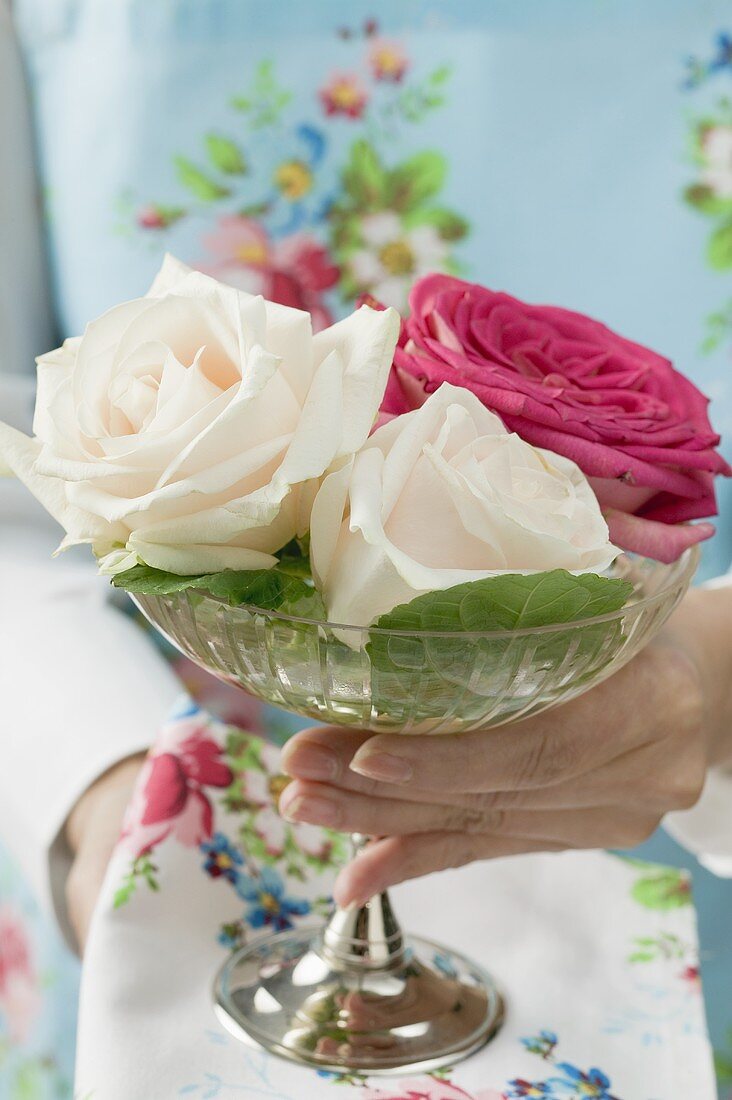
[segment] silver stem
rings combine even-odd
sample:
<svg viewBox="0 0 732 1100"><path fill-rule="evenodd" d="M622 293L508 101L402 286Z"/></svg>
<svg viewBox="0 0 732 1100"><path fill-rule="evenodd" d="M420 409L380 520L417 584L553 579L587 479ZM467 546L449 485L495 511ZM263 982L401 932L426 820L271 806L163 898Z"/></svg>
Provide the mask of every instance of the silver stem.
<svg viewBox="0 0 732 1100"><path fill-rule="evenodd" d="M363 906L337 907L323 932L323 955L334 969L393 970L403 965L405 956L403 934L392 908L388 894L384 892L372 898ZM368 838L358 834L352 834L351 840L354 857L368 842Z"/></svg>

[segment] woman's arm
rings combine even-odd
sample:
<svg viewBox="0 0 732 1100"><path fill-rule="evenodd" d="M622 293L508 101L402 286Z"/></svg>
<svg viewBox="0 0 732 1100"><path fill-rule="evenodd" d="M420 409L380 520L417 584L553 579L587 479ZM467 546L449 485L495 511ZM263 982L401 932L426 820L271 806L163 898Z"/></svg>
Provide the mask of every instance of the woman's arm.
<svg viewBox="0 0 732 1100"><path fill-rule="evenodd" d="M2 708L0 787L0 834L42 898L50 895L61 923L68 935L64 886L73 857L62 828L69 813L84 791L113 764L148 747L181 689L167 665L140 629L107 602L93 571L44 559L32 561L39 537L29 523L22 540L11 547L0 533L0 704Z"/></svg>
<svg viewBox="0 0 732 1100"><path fill-rule="evenodd" d="M479 859L530 851L604 847L630 848L648 837L669 811L687 810L699 800L708 770L732 764L732 587L691 591L660 636L626 667L584 696L543 715L489 731L439 737L378 735L369 737L349 731L322 729L300 733L285 747L284 766L296 779L284 792L280 805L286 817L389 838L374 843L341 874L335 891L341 905L358 900L402 880ZM732 795L716 822L718 843L732 858Z"/></svg>
<svg viewBox="0 0 732 1100"><path fill-rule="evenodd" d="M63 533L17 482L0 476L0 808L0 834L42 898L51 898L65 933L71 938L65 903L65 883L74 855L63 828L66 818L83 793L112 766L147 747L180 691L180 685L152 643L132 621L108 602L109 581L97 576L86 547L55 560L51 556ZM32 406L33 381L0 375L0 417L20 422ZM116 831L121 814L112 813L113 799L106 819ZM93 823L97 841L103 833L98 812ZM74 832L80 850L81 825Z"/></svg>

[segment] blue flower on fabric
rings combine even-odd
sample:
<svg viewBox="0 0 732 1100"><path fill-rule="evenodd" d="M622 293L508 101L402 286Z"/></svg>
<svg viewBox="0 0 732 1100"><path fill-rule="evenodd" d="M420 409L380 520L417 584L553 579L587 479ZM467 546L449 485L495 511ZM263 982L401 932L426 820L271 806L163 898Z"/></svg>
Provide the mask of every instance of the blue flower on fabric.
<svg viewBox="0 0 732 1100"><path fill-rule="evenodd" d="M243 946L245 942L245 930L243 922L237 921L223 924L217 937L218 943L223 947L231 951L237 950Z"/></svg>
<svg viewBox="0 0 732 1100"><path fill-rule="evenodd" d="M273 867L264 867L257 878L244 874L239 875L236 884L236 891L242 899L249 903L249 908L245 916L247 923L253 928L270 927L277 931L293 928L293 917L307 915L310 911L310 903L305 899L292 898L286 894L284 881Z"/></svg>
<svg viewBox="0 0 732 1100"><path fill-rule="evenodd" d="M579 1097L583 1100L618 1100L608 1091L612 1083L607 1075L599 1069L591 1068L586 1073L568 1063L560 1063L554 1068L564 1076L557 1079L553 1078L549 1083L556 1087L572 1090L569 1095Z"/></svg>
<svg viewBox="0 0 732 1100"><path fill-rule="evenodd" d="M719 32L715 40L715 51L710 60L705 61L695 57L689 57L686 62L687 74L683 86L687 90L692 90L700 86L709 77L719 72L732 71L732 35L726 32Z"/></svg>
<svg viewBox="0 0 732 1100"><path fill-rule="evenodd" d="M543 1082L530 1082L524 1079L515 1079L509 1083L506 1097L510 1100L514 1100L514 1098L531 1098L531 1100L558 1100L559 1095L554 1091L554 1087L551 1081Z"/></svg>
<svg viewBox="0 0 732 1100"><path fill-rule="evenodd" d="M214 878L222 877L235 884L239 876L238 868L243 864L243 858L240 852L235 848L224 834L217 831L209 841L203 842L200 846L201 850L206 856L203 866L207 874Z"/></svg>
<svg viewBox="0 0 732 1100"><path fill-rule="evenodd" d="M521 1040L522 1045L531 1053L537 1054L546 1059L551 1055L558 1043L558 1036L553 1031L546 1029L542 1029L537 1035L523 1038Z"/></svg>

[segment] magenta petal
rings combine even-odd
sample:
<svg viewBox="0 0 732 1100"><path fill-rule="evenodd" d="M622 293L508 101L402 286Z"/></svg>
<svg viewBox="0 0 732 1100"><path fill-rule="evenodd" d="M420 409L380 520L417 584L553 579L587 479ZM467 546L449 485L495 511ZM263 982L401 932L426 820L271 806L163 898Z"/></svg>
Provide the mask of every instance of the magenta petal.
<svg viewBox="0 0 732 1100"><path fill-rule="evenodd" d="M605 516L609 529L611 541L621 549L641 554L647 557L669 564L677 560L686 549L713 536L715 532L714 526L708 523L673 525L658 522L615 510L609 510Z"/></svg>
<svg viewBox="0 0 732 1100"><path fill-rule="evenodd" d="M179 758L171 753L163 753L150 758L148 779L144 791L144 810L141 820L141 825L150 825L170 820L178 816L184 809L188 794L187 779Z"/></svg>

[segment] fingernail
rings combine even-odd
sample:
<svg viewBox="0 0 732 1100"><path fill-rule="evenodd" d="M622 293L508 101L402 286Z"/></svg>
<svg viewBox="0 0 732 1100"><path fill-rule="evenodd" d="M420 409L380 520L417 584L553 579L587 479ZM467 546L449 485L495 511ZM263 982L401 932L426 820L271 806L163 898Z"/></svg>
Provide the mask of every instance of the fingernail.
<svg viewBox="0 0 732 1100"><path fill-rule="evenodd" d="M337 759L334 753L323 747L310 744L300 744L294 747L289 754L285 748L283 755L283 764L288 774L299 778L313 780L331 780L337 777L338 765Z"/></svg>
<svg viewBox="0 0 732 1100"><path fill-rule="evenodd" d="M336 828L340 818L340 809L334 801L326 798L314 796L299 796L294 798L292 802L280 806L280 812L285 819L290 822L304 822L327 827Z"/></svg>
<svg viewBox="0 0 732 1100"><path fill-rule="evenodd" d="M374 779L395 783L404 783L410 780L413 774L413 769L411 764L403 758L389 754L381 753L370 754L366 753L362 754L360 749L355 755L350 765L350 769L363 776Z"/></svg>

